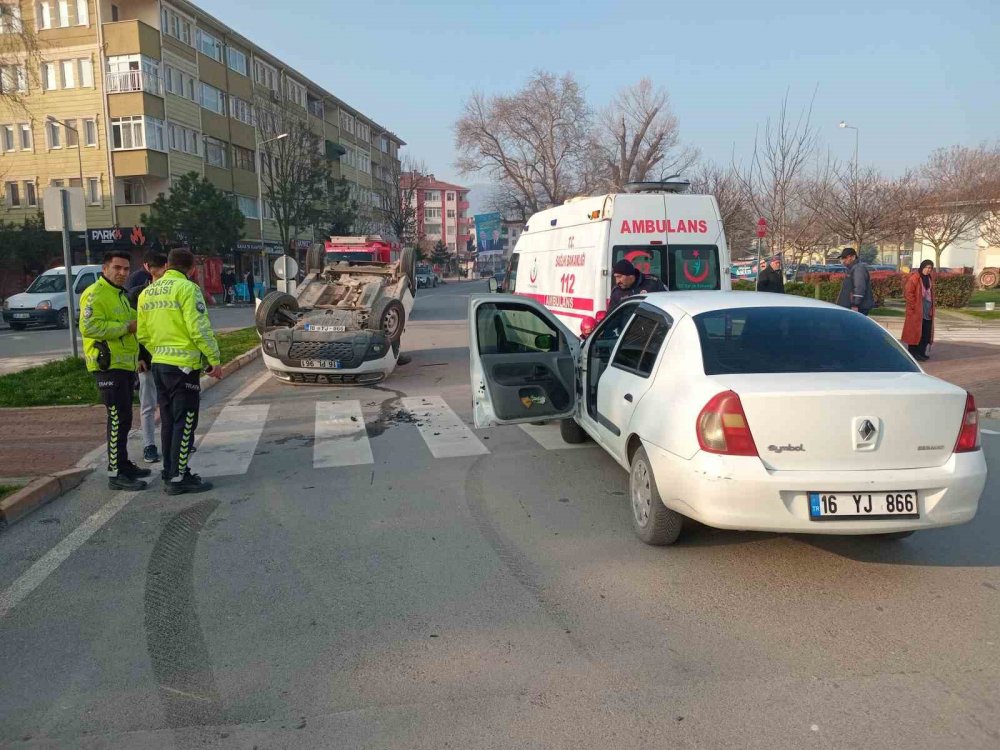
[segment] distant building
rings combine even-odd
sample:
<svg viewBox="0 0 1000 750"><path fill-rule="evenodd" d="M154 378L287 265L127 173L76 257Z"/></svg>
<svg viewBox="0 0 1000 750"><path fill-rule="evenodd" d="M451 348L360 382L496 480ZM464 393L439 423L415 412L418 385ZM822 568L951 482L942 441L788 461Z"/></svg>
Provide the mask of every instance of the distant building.
<svg viewBox="0 0 1000 750"><path fill-rule="evenodd" d="M415 180L419 180L419 189L415 191L411 202L416 204L417 236L434 246L439 240L444 243L450 253L458 255L459 251L465 252L473 220L467 216L469 205L468 198L469 188L437 180L433 174L423 176L412 173L404 173L400 178L400 190L407 190L411 188Z"/></svg>

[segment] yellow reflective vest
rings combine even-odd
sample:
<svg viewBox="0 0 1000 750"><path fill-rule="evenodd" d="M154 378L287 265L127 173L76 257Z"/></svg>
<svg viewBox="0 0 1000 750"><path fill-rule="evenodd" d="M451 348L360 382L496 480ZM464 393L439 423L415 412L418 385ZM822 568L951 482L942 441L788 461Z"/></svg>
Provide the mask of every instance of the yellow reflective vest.
<svg viewBox="0 0 1000 750"><path fill-rule="evenodd" d="M171 269L141 292L138 299L138 339L151 354L153 364L167 364L190 369L203 369L206 363L214 366L220 364L220 351L207 313L207 309L200 287L179 271Z"/></svg>
<svg viewBox="0 0 1000 750"><path fill-rule="evenodd" d="M79 329L82 336L87 369L92 372L101 371L98 361L100 350L99 342L106 342L110 355L106 369L121 370L133 372L137 370L139 347L136 335L128 331L128 324L137 317L130 304L125 290L109 282L103 275L81 294Z"/></svg>

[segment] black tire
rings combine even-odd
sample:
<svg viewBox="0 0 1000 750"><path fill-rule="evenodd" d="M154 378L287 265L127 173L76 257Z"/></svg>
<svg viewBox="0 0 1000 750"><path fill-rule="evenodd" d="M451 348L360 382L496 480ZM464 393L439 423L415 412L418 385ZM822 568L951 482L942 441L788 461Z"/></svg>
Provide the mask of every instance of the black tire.
<svg viewBox="0 0 1000 750"><path fill-rule="evenodd" d="M586 441L588 436L587 434L573 418L560 420L560 432L562 440L569 444L580 444Z"/></svg>
<svg viewBox="0 0 1000 750"><path fill-rule="evenodd" d="M57 318L56 327L60 329L68 329L69 325L69 313L67 308L62 308L58 313Z"/></svg>
<svg viewBox="0 0 1000 750"><path fill-rule="evenodd" d="M323 270L325 262L325 246L321 243L315 243L310 246L306 256L306 274L317 273Z"/></svg>
<svg viewBox="0 0 1000 750"><path fill-rule="evenodd" d="M12 330L18 331L22 331L26 329L27 324L18 322L12 322L8 324Z"/></svg>
<svg viewBox="0 0 1000 750"><path fill-rule="evenodd" d="M657 489L650 462L644 447L639 447L632 458L628 490L633 529L643 542L650 545L661 546L673 544L678 538L683 527L684 517L664 505Z"/></svg>
<svg viewBox="0 0 1000 750"><path fill-rule="evenodd" d="M255 324L259 333L263 334L271 328L283 326L290 327L295 324L295 318L290 315L299 309L297 300L289 294L281 292L269 292L262 300L255 313Z"/></svg>
<svg viewBox="0 0 1000 750"><path fill-rule="evenodd" d="M402 273L406 275L411 294L415 294L417 288L416 275L416 262L415 251L411 248L406 248L402 250L400 258L400 269Z"/></svg>
<svg viewBox="0 0 1000 750"><path fill-rule="evenodd" d="M909 537L915 533L915 531L912 530L908 531L893 532L889 533L872 535L873 538L882 541L897 541L905 539Z"/></svg>
<svg viewBox="0 0 1000 750"><path fill-rule="evenodd" d="M377 300L373 306L369 318L368 328L372 330L382 330L391 341L398 341L401 337L405 324L405 309L401 301L394 298L384 297Z"/></svg>

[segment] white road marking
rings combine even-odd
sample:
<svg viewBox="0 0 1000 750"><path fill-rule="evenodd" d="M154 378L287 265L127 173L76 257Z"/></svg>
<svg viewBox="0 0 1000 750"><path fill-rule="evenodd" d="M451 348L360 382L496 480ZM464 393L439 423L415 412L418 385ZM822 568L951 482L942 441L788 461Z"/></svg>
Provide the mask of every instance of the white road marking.
<svg viewBox="0 0 1000 750"><path fill-rule="evenodd" d="M268 404L242 405L238 404L226 406L213 422L209 431L201 440L195 457L197 474L206 477L215 477L241 475L247 472L265 425L269 409Z"/></svg>
<svg viewBox="0 0 1000 750"><path fill-rule="evenodd" d="M316 402L314 454L313 464L315 468L329 468L369 464L373 464L374 460L359 400L343 402Z"/></svg>
<svg viewBox="0 0 1000 750"><path fill-rule="evenodd" d="M112 500L105 504L34 564L11 585L7 590L0 594L0 620L4 617L26 597L32 592L76 550L81 546L134 498L139 493L129 492L114 495Z"/></svg>
<svg viewBox="0 0 1000 750"><path fill-rule="evenodd" d="M433 396L403 398L402 403L405 409L411 413L416 420L419 432L435 458L445 458L488 454L489 451L470 429L446 403L442 398Z"/></svg>
<svg viewBox="0 0 1000 750"><path fill-rule="evenodd" d="M981 427L981 431L983 434L994 435L1000 435L1000 431L996 431L988 429L982 428Z"/></svg>
<svg viewBox="0 0 1000 750"><path fill-rule="evenodd" d="M271 374L266 371L259 376L234 395L229 401L230 404L238 404L249 397L263 384L271 380Z"/></svg>
<svg viewBox="0 0 1000 750"><path fill-rule="evenodd" d="M579 444L566 443L562 438L560 433L559 420L549 421L546 425L520 424L520 428L531 437L543 448L547 450L560 450L592 448L597 445L591 441Z"/></svg>

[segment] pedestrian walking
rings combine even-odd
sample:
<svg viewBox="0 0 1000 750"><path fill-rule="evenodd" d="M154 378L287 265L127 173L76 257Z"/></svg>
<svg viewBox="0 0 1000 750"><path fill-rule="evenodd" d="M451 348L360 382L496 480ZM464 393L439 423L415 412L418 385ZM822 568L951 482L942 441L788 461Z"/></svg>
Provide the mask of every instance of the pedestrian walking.
<svg viewBox="0 0 1000 750"><path fill-rule="evenodd" d="M237 279L235 272L231 267L226 267L223 272L221 279L224 289L224 301L227 306L231 306L235 299L235 286Z"/></svg>
<svg viewBox="0 0 1000 750"><path fill-rule="evenodd" d="M143 479L151 474L150 470L138 468L128 457L128 439L133 417L133 397L136 385L139 345L136 336L137 324L135 312L129 302L124 286L128 278L131 263L129 254L122 251L112 251L104 254L101 277L83 292L80 302L81 311L79 329L82 336L87 369L94 374L102 402L106 408L107 468L110 490L143 490L148 485Z"/></svg>
<svg viewBox="0 0 1000 750"><path fill-rule="evenodd" d="M901 340L906 343L911 354L919 361L928 361L927 348L933 341L934 318L936 311L936 302L934 292L934 262L928 259L922 262L918 270L912 271L905 284L904 295L906 310Z"/></svg>
<svg viewBox="0 0 1000 750"><path fill-rule="evenodd" d="M152 370L152 359L148 350L140 343L138 359L138 373L140 400L140 413L141 429L144 441L143 460L147 463L158 463L161 459L156 446L155 435L156 431L155 420L157 409L157 395ZM142 291L166 272L167 255L157 251L148 251L144 259L144 268L147 275L146 279L133 273L129 280L137 278L140 283L127 289L128 298L133 309L138 310L138 298Z"/></svg>
<svg viewBox="0 0 1000 750"><path fill-rule="evenodd" d="M614 286L611 291L608 309L608 314L622 302L632 296L639 294L666 291L666 287L660 279L650 274L645 274L635 268L633 264L627 259L621 259L613 265L612 273Z"/></svg>
<svg viewBox="0 0 1000 750"><path fill-rule="evenodd" d="M781 268L781 260L777 255L769 259L767 266L760 270L758 276L757 291L761 292L778 293L784 293L784 277Z"/></svg>
<svg viewBox="0 0 1000 750"><path fill-rule="evenodd" d="M867 266L859 260L857 253L853 248L848 247L843 249L840 259L848 269L846 274L837 301L839 306L857 311L867 316L874 306L874 302L869 273Z"/></svg>
<svg viewBox="0 0 1000 750"><path fill-rule="evenodd" d="M189 250L177 248L169 253L165 274L139 295L138 328L139 340L152 354L152 368L160 412L164 491L171 495L200 492L211 489L212 485L190 471L189 464L200 405L200 378L202 371L213 377L221 377L220 354L200 287L188 278L194 267L194 256Z"/></svg>
<svg viewBox="0 0 1000 750"><path fill-rule="evenodd" d="M252 302L256 299L255 288L255 280L252 265L248 270L244 277L244 282L246 283L248 295L248 299Z"/></svg>

